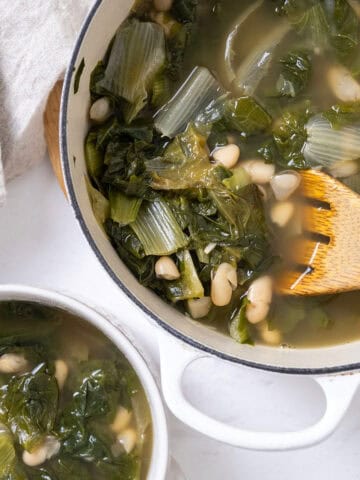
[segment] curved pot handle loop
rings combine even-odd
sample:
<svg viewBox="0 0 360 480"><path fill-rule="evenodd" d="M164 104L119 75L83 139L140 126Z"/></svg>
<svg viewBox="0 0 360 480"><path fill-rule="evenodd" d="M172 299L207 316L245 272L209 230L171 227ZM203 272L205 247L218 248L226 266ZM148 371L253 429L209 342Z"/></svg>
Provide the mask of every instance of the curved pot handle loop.
<svg viewBox="0 0 360 480"><path fill-rule="evenodd" d="M241 429L214 419L203 413L193 406L185 397L182 387L182 378L187 367L196 360L209 356L184 344L179 347L179 341L164 333L159 331L159 337L161 364L161 372L163 393L168 406L174 415L187 425L209 437L227 444L247 449L270 451L281 451L308 447L318 443L327 438L337 427L347 411L354 395L360 383L360 374L354 374L321 376L311 377L322 387L326 400L326 409L321 419L316 423L299 431L285 432L263 432Z"/></svg>

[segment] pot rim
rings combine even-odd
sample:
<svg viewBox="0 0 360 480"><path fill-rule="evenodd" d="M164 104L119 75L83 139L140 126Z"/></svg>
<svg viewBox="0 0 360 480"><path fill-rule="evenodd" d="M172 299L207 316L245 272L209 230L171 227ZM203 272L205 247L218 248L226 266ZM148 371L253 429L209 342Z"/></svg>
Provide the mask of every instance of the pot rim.
<svg viewBox="0 0 360 480"><path fill-rule="evenodd" d="M60 129L59 136L61 156L61 160L65 183L71 205L74 210L76 218L88 243L102 266L112 279L134 304L166 331L185 343L196 349L200 350L223 360L262 370L280 373L306 375L316 375L342 373L360 369L360 362L335 366L333 367L311 368L289 367L263 364L242 359L207 346L188 336L183 334L165 322L144 304L140 302L114 272L109 264L96 244L85 222L79 205L76 196L70 169L70 162L68 154L67 129L67 117L72 77L74 73L79 52L90 24L95 16L103 0L96 0L89 12L82 26L74 47L69 65L66 71L64 82L61 102L60 119Z"/></svg>
<svg viewBox="0 0 360 480"><path fill-rule="evenodd" d="M165 411L157 385L144 359L140 353L121 330L117 328L104 316L91 307L71 297L55 291L23 285L8 284L0 286L0 301L11 300L21 300L37 302L41 304L66 310L92 325L106 335L119 351L123 353L136 372L145 391L151 412L153 436L151 459L148 475L149 480L165 479L168 465L169 447L168 432Z"/></svg>

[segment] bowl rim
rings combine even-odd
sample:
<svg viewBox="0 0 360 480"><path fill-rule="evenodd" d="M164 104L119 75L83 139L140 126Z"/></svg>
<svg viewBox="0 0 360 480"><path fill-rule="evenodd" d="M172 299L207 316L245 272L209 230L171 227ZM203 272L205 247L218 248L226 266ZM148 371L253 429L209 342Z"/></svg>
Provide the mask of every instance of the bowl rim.
<svg viewBox="0 0 360 480"><path fill-rule="evenodd" d="M94 308L70 296L51 290L23 285L7 284L9 285L0 285L0 302L9 300L30 301L51 307L56 307L68 311L81 319L89 323L105 335L127 359L136 373L144 389L151 412L153 437L151 459L147 480L165 480L168 466L169 452L169 444L168 431L165 411L158 387L153 376L142 355L123 332L113 324L104 314L100 313Z"/></svg>
<svg viewBox="0 0 360 480"><path fill-rule="evenodd" d="M207 346L196 340L180 332L168 324L157 315L147 306L138 300L128 288L115 273L96 244L89 229L84 220L76 195L70 168L70 160L68 154L67 129L67 120L72 78L76 73L76 66L79 53L89 27L103 1L104 0L96 0L89 12L82 26L74 47L68 67L65 75L61 101L59 137L62 169L69 200L72 207L75 213L76 218L87 241L102 266L110 277L115 283L137 307L159 325L163 329L178 339L194 348L224 360L245 366L278 373L306 375L317 375L342 373L360 369L360 362L358 362L330 367L311 368L291 367L264 364L257 362L249 361Z"/></svg>

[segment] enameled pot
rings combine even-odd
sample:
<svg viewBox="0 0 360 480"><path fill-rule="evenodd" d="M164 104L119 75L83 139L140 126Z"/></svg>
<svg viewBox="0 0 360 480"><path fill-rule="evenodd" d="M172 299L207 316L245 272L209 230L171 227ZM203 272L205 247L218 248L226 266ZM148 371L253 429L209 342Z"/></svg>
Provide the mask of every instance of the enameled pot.
<svg viewBox="0 0 360 480"><path fill-rule="evenodd" d="M86 187L86 168L84 156L84 140L89 126L88 115L90 102L89 85L91 71L103 56L118 27L127 16L132 5L132 0L97 0L86 20L79 35L66 76L62 101L60 137L63 169L69 198L83 232L97 257L105 269L122 290L152 319L161 327L159 334L162 363L162 381L165 398L172 412L187 424L207 435L230 444L247 448L270 450L288 449L309 446L322 440L334 430L344 415L358 386L360 379L354 372L360 369L360 341L326 348L292 349L240 345L224 334L212 330L177 311L148 289L141 286L119 258L102 229L94 218ZM186 367L198 358L213 355L225 360L256 368L289 374L312 375L323 388L327 402L326 410L321 420L313 426L297 432L279 433L246 431L222 423L206 416L195 408L186 400L181 387L181 380ZM75 77L81 63L84 67L76 94L74 90Z"/></svg>
<svg viewBox="0 0 360 480"><path fill-rule="evenodd" d="M167 478L168 464L168 434L165 414L158 388L146 363L140 354L125 336L104 317L91 308L71 298L52 291L48 291L32 287L13 285L2 285L0 289L0 301L18 300L29 301L52 307L57 307L70 313L93 325L109 338L113 343L125 356L136 372L143 387L149 403L151 413L153 430L153 442L152 453L147 480L164 480L168 478L179 480L185 479L179 474L172 469L177 468L175 464L171 467L171 474Z"/></svg>

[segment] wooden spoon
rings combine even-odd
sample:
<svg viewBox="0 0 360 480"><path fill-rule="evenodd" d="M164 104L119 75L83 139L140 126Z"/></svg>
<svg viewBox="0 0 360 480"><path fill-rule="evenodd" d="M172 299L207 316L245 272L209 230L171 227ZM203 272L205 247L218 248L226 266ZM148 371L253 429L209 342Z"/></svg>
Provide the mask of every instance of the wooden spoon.
<svg viewBox="0 0 360 480"><path fill-rule="evenodd" d="M63 80L59 80L54 86L51 91L48 98L43 118L44 123L45 135L47 145L50 159L52 166L63 193L67 196L61 164L59 133L59 121L61 98L63 84Z"/></svg>
<svg viewBox="0 0 360 480"><path fill-rule="evenodd" d="M308 200L305 207L304 224L307 235L299 238L294 244L290 245L292 263L298 267L281 274L279 281L280 293L294 295L312 295L331 294L360 289L360 196L345 185L334 178L320 171L309 170L302 172L302 188L303 194Z"/></svg>

